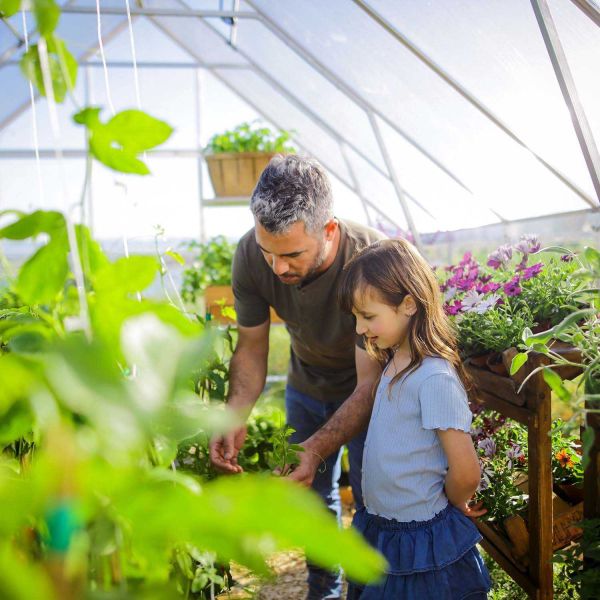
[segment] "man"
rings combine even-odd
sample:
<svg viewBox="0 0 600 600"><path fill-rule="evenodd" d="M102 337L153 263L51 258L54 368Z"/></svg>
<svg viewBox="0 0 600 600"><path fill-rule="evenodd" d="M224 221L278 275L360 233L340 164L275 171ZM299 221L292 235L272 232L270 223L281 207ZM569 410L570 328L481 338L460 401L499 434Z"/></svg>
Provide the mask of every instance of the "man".
<svg viewBox="0 0 600 600"><path fill-rule="evenodd" d="M356 336L353 316L340 312L336 298L337 282L345 264L358 250L385 236L375 230L334 218L331 187L327 175L315 159L291 155L274 157L262 174L250 201L256 225L240 241L234 258L232 283L239 328L238 342L231 360L228 404L246 419L265 385L269 340L269 311L272 306L286 324L291 340L291 354L286 391L287 421L296 431L291 440L297 443L316 435L314 446L307 442L296 478L312 486L339 520L341 512L338 486L342 443L348 442L351 484L357 506L362 506L360 477L365 431L372 405L371 390L380 372L380 366L369 357ZM211 460L218 469L232 473L241 472L236 458L247 434L244 427L227 435L213 439L210 445ZM309 564L309 600L341 598L341 576ZM337 429L328 440L319 430L342 404L355 407L333 421Z"/></svg>

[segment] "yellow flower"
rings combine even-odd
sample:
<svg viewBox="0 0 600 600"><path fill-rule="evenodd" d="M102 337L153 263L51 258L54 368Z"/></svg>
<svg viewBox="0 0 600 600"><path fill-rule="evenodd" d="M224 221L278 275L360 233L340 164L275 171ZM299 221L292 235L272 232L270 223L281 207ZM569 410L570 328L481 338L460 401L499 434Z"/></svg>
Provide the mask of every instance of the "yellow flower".
<svg viewBox="0 0 600 600"><path fill-rule="evenodd" d="M563 468L573 468L574 464L569 454L565 448L564 448L555 454L555 457Z"/></svg>

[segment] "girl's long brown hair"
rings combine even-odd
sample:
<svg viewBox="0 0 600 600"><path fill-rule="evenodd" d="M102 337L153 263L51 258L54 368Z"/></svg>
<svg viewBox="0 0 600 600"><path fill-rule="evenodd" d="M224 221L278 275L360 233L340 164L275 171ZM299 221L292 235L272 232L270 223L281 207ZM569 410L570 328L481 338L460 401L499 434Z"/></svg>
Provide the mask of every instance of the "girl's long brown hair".
<svg viewBox="0 0 600 600"><path fill-rule="evenodd" d="M360 251L345 266L338 290L338 301L343 311L352 312L355 297L364 295L369 287L378 294L382 302L397 309L408 294L414 299L417 309L409 322L408 341L412 360L407 367L393 377L390 387L404 375L418 368L426 356L442 357L451 363L468 393L472 387L471 381L464 369L458 353L455 330L443 310L441 294L437 280L433 270L413 245L403 239L378 241ZM383 365L391 358L388 350L380 350L367 340L366 351Z"/></svg>

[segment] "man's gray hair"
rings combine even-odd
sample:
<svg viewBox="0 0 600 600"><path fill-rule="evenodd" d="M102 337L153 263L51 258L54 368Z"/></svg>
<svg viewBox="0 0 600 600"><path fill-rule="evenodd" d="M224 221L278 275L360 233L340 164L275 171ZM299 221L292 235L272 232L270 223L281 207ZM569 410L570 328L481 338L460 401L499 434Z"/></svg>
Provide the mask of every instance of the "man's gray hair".
<svg viewBox="0 0 600 600"><path fill-rule="evenodd" d="M315 159L297 155L275 155L262 173L251 197L251 210L257 220L269 233L284 234L295 222L302 221L308 233L314 233L322 229L333 216L333 202L330 181L323 167Z"/></svg>

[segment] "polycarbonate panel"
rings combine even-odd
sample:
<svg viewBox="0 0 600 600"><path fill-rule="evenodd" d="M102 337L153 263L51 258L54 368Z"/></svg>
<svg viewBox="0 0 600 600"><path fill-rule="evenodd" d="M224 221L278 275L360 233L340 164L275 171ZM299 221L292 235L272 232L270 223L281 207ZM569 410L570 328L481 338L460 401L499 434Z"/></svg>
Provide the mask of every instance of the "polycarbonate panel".
<svg viewBox="0 0 600 600"><path fill-rule="evenodd" d="M437 228L449 230L482 225L497 222L497 218L486 204L484 198L480 198L467 191L441 170L433 168L431 162L386 124L378 119L378 123L396 173L402 184L420 203L427 211L437 218ZM502 208L496 207L501 215Z"/></svg>
<svg viewBox="0 0 600 600"><path fill-rule="evenodd" d="M17 65L6 65L0 68L0 124L20 109L28 102L29 92L27 82Z"/></svg>
<svg viewBox="0 0 600 600"><path fill-rule="evenodd" d="M589 179L573 128L569 114L558 85L530 3L519 0L507 0L503 2L473 2L469 0L434 0L424 3L368 0L369 4L415 45L496 116L534 151L581 186L589 186ZM591 61L595 49L597 60L600 49L579 40L581 47L586 47ZM560 1L560 5L573 5L568 1ZM382 28L381 35L388 35Z"/></svg>
<svg viewBox="0 0 600 600"><path fill-rule="evenodd" d="M484 192L496 201L503 202L507 193L522 200L513 217L583 208L587 205L537 161L529 159L530 155L420 62L354 4L337 0L325 3L308 0L302 3L302 11L298 10L296 4L288 0L272 3L261 0L253 0L251 4L264 10L279 23L286 33L305 47L333 73L389 119L392 124L420 144L424 150L478 195ZM589 177L586 182L578 181L590 197L593 191ZM529 204L521 203L525 197Z"/></svg>
<svg viewBox="0 0 600 600"><path fill-rule="evenodd" d="M165 68L141 69L138 72L142 110L154 117L165 121L175 129L168 141L160 148L174 148L193 149L197 147L196 133L195 86L195 71L191 69L170 69L166 65ZM133 68L112 68L108 67L108 75L110 94L116 112L136 107ZM111 117L103 67L90 67L91 95L90 103L105 108L100 118L105 121Z"/></svg>
<svg viewBox="0 0 600 600"><path fill-rule="evenodd" d="M41 159L40 164L41 177L39 177L35 159L21 159L17 160L3 159L0 163L0 211L8 209L16 209L24 211L30 211L38 209L64 211L74 206L79 202L85 170L85 159L64 159L62 171L57 161L53 159ZM42 190L40 194L40 180ZM62 192L66 187L66 194Z"/></svg>
<svg viewBox="0 0 600 600"><path fill-rule="evenodd" d="M190 55L145 17L138 17L132 23L136 57L137 62L145 61L163 63L167 66L171 63L187 63L194 64L194 60ZM107 43L104 43L104 51L107 62L114 61L122 61L131 62L133 57L130 39L129 27L125 26L121 32ZM99 50L89 60L101 61L101 56Z"/></svg>
<svg viewBox="0 0 600 600"><path fill-rule="evenodd" d="M193 56L199 58L204 62L211 63L221 63L235 65L243 65L247 62L238 54L216 33L199 17L187 16L189 17L151 17L155 23L175 37L178 42ZM186 8L184 4L175 0L169 0L168 7L182 10ZM154 4L151 0L144 5L150 9Z"/></svg>
<svg viewBox="0 0 600 600"><path fill-rule="evenodd" d="M329 135L309 118L290 103L257 75L249 71L243 71L221 70L216 73L269 119L279 128L295 130L294 137L309 153L313 155L342 180L351 185L351 180L337 141Z"/></svg>
<svg viewBox="0 0 600 600"><path fill-rule="evenodd" d="M34 118L28 89L24 101L25 99L25 108L0 131L0 149L4 150L11 149L34 149ZM62 104L56 105L60 136L60 145L62 149L85 149L84 127L74 123L72 117L77 110L68 97ZM54 136L52 131L48 104L45 98L38 98L35 103L35 117L37 133L38 148L46 150L55 150ZM83 77L80 77L73 94L82 107L84 103L84 88ZM2 79L2 73L0 69L0 82Z"/></svg>
<svg viewBox="0 0 600 600"><path fill-rule="evenodd" d="M239 24L237 44L240 51L246 53L251 61L263 70L337 132L339 136L346 138L381 168L385 167L371 129L367 114L334 85L330 83L266 29L260 22L253 20L245 20Z"/></svg>
<svg viewBox="0 0 600 600"><path fill-rule="evenodd" d="M124 235L133 240L152 239L156 232L156 225L164 228L166 237L191 237L198 238L200 225L198 190L197 161L192 158L162 158L149 156L147 162L152 174L148 176L140 176L117 174L95 162L92 180L94 204L93 217L94 235L99 238L118 238Z"/></svg>
<svg viewBox="0 0 600 600"><path fill-rule="evenodd" d="M549 4L552 16L559 34L575 84L577 91L595 140L596 146L600 149L600 28L587 16L571 2L550 0Z"/></svg>

